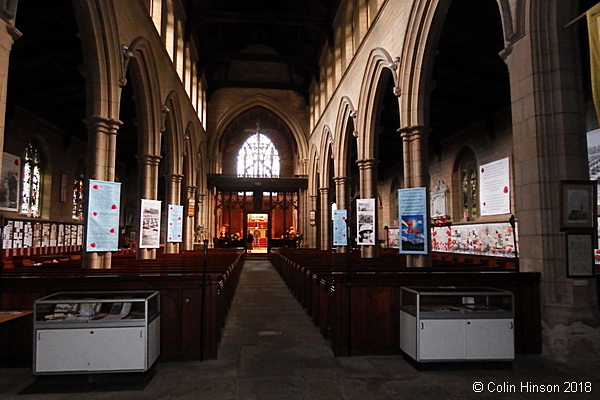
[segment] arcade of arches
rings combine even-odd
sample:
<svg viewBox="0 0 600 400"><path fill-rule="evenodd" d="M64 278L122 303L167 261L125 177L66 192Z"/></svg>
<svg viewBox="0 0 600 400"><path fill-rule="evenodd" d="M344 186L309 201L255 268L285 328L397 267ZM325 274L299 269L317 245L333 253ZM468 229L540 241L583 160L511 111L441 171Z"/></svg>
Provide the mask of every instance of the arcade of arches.
<svg viewBox="0 0 600 400"><path fill-rule="evenodd" d="M354 210L358 199L375 198L375 245L359 246L362 258L375 258L389 245L387 234L399 225L397 189L423 187L436 194L435 212L457 227L506 223L513 214L518 224L520 270L541 272L541 303L544 352L559 357L600 356L600 316L596 278L567 278L565 233L560 231L561 180L590 180L586 134L599 128L593 104L586 19L568 23L595 5L596 1L505 0L284 0L260 2L241 0L143 0L126 2L113 0L0 1L0 139L3 157L3 192L0 204L4 217L24 220L73 222L86 226L85 204L88 179L121 183L121 246L133 247L138 240L140 198L185 206L182 242L169 242L161 235L161 246L166 253L182 253L208 238L210 247L241 244L251 232L256 246L287 246L347 252L347 246L332 248L332 209ZM508 159L508 210L491 215L480 210L478 166ZM112 252L82 252L87 268L110 268ZM432 255L407 255L409 267L431 266ZM136 248L137 259L155 258L156 248Z"/></svg>

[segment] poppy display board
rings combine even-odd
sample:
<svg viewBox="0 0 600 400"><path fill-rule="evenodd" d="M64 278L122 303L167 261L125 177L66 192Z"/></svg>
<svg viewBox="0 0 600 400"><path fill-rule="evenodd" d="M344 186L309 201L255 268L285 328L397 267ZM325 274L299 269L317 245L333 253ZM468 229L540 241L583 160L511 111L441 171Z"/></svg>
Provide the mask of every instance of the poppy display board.
<svg viewBox="0 0 600 400"><path fill-rule="evenodd" d="M481 216L500 215L510 213L510 189L509 166L509 157L479 166L479 180L480 212Z"/></svg>
<svg viewBox="0 0 600 400"><path fill-rule="evenodd" d="M334 246L346 246L348 242L347 237L347 227L346 223L347 215L347 210L337 210L333 212L333 242Z"/></svg>
<svg viewBox="0 0 600 400"><path fill-rule="evenodd" d="M87 252L105 252L118 250L120 205L121 183L95 180L89 180L88 191L88 200L86 240L86 244L85 248Z"/></svg>
<svg viewBox="0 0 600 400"><path fill-rule="evenodd" d="M167 224L167 242L177 243L178 242L182 242L183 224L183 218L184 206L180 205L174 205L170 204L168 207Z"/></svg>

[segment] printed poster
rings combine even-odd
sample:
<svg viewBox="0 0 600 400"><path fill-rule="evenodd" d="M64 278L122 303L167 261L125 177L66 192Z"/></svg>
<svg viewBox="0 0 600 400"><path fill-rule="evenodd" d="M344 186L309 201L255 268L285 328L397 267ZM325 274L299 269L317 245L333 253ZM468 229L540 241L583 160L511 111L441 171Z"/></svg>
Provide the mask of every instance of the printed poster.
<svg viewBox="0 0 600 400"><path fill-rule="evenodd" d="M347 210L342 210L338 209L333 212L333 246L347 246L347 227L346 223L347 215Z"/></svg>
<svg viewBox="0 0 600 400"><path fill-rule="evenodd" d="M95 180L89 180L89 186L87 218L86 247L86 252L99 252L116 251L118 250L120 203L121 183ZM55 231L51 233L52 237L52 241L56 242Z"/></svg>
<svg viewBox="0 0 600 400"><path fill-rule="evenodd" d="M509 170L509 157L486 164L481 165L479 169L480 201L481 216L498 215L510 213L510 193Z"/></svg>
<svg viewBox="0 0 600 400"><path fill-rule="evenodd" d="M180 205L169 205L168 208L167 221L168 219L167 230L167 242L182 242L183 224L183 218L184 206Z"/></svg>
<svg viewBox="0 0 600 400"><path fill-rule="evenodd" d="M0 209L18 212L19 204L18 205L20 186L21 158L17 156L4 152L2 160L2 167L1 178L2 180L0 188Z"/></svg>
<svg viewBox="0 0 600 400"><path fill-rule="evenodd" d="M428 250L428 245L427 241L428 237L427 208L427 193L425 187L418 188L398 189L398 199L400 231L400 235L399 252L406 254L427 254Z"/></svg>
<svg viewBox="0 0 600 400"><path fill-rule="evenodd" d="M374 197L369 199L356 199L357 209L357 245L375 245L374 229L375 225L374 223L375 219L375 201Z"/></svg>
<svg viewBox="0 0 600 400"><path fill-rule="evenodd" d="M161 201L155 200L141 199L140 237L140 243L139 248L160 248L160 230L161 208Z"/></svg>

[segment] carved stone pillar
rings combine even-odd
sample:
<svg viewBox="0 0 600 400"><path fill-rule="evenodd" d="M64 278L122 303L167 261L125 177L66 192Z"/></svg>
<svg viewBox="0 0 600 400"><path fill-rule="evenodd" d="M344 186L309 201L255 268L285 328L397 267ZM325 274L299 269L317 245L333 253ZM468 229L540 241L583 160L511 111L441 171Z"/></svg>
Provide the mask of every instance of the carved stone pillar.
<svg viewBox="0 0 600 400"><path fill-rule="evenodd" d="M403 144L404 166L404 186L407 188L424 187L429 188L428 157L428 140L429 130L422 126L411 126L398 129L398 131L401 135ZM431 266L432 262L431 256L427 255L407 255L407 266L412 267L422 267ZM429 210L426 216L429 219ZM426 233L430 236L430 231Z"/></svg>
<svg viewBox="0 0 600 400"><path fill-rule="evenodd" d="M117 120L100 116L93 116L86 119L85 123L87 127L89 141L92 145L88 147L88 160L89 170L87 175L94 179L112 182L115 177L116 151L116 138L117 132L122 122ZM99 269L109 269L111 266L112 252L85 252L83 259L84 268ZM84 237L84 250L87 245Z"/></svg>
<svg viewBox="0 0 600 400"><path fill-rule="evenodd" d="M348 205L347 182L347 177L335 177L334 180L335 184L337 205L338 209L347 210ZM337 246L336 251L340 253L344 253L348 251L348 247L352 244L348 243L348 246ZM347 239L350 240L350 238Z"/></svg>
<svg viewBox="0 0 600 400"><path fill-rule="evenodd" d="M0 5L0 88L4 88L0 92L0 162L1 160L4 141L6 101L6 89L7 85L10 51L14 42L22 35L14 26L12 22L16 8L17 1L7 3L9 5ZM15 8L8 9L12 6Z"/></svg>
<svg viewBox="0 0 600 400"><path fill-rule="evenodd" d="M196 186L185 186L184 218L182 250L193 250L194 246L195 236L195 232L197 213ZM193 206L193 212L190 216L189 208ZM193 204L194 205L190 204L190 199L193 200Z"/></svg>
<svg viewBox="0 0 600 400"><path fill-rule="evenodd" d="M166 188L166 197L165 202L167 203L163 205L168 212L168 204L178 205L180 204L181 192L181 183L183 179L183 175L179 174L168 174L165 176ZM176 242L168 242L165 237L164 252L165 254L179 253L180 243ZM165 213L165 217L167 217L168 213Z"/></svg>
<svg viewBox="0 0 600 400"><path fill-rule="evenodd" d="M316 215L312 216L313 210L316 214L318 203L318 195L310 195L309 197L308 214L309 224L309 229L307 229L306 239L307 241L307 247L312 248L318 248L317 237L318 237L317 232Z"/></svg>
<svg viewBox="0 0 600 400"><path fill-rule="evenodd" d="M331 247L330 229L331 221L331 215L330 217L331 208L329 198L329 188L319 188L320 206L320 217L319 215L320 238L319 249L324 250L329 250Z"/></svg>
<svg viewBox="0 0 600 400"><path fill-rule="evenodd" d="M362 199L373 198L377 199L376 176L376 168L379 160L371 159L365 159L356 161L359 167L360 181L360 193ZM377 239L375 245L365 245L361 246L361 258L377 258L379 254L379 247ZM377 221L378 217L378 208L376 205L374 216L373 233L378 234L378 225Z"/></svg>
<svg viewBox="0 0 600 400"><path fill-rule="evenodd" d="M158 184L158 169L161 158L159 155L147 154L137 156L138 157L140 186L139 187L140 199L146 199L155 200L157 196ZM151 259L156 257L156 249L141 249L138 247L136 258L141 259ZM139 235L142 233L138 231L137 243L140 243ZM140 211L138 208L138 216Z"/></svg>

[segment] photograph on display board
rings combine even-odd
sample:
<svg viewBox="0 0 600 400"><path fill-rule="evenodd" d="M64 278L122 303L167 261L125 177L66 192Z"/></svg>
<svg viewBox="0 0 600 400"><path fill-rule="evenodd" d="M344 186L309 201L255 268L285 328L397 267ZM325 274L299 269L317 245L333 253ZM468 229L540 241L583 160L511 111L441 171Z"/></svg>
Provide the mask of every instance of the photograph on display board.
<svg viewBox="0 0 600 400"><path fill-rule="evenodd" d="M357 245L375 245L374 225L375 199L359 199L357 202Z"/></svg>
<svg viewBox="0 0 600 400"><path fill-rule="evenodd" d="M423 215L403 215L401 219L402 227L401 242L402 240L402 249L406 251L415 251L420 252L425 250L425 234L424 230L425 228Z"/></svg>
<svg viewBox="0 0 600 400"><path fill-rule="evenodd" d="M140 224L140 248L160 248L160 229L161 207L161 201L142 199L141 208L142 214Z"/></svg>

